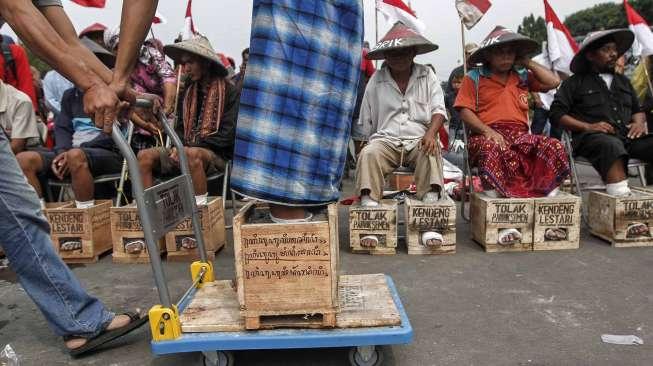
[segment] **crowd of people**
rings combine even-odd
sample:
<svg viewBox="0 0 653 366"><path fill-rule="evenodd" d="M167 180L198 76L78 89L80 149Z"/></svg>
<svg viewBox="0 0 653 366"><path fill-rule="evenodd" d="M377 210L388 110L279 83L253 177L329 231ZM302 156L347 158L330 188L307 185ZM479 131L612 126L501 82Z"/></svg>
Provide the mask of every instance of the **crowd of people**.
<svg viewBox="0 0 653 366"><path fill-rule="evenodd" d="M0 59L0 142L12 154L1 154L0 165L17 168L15 174L4 174L0 185L18 185L27 178L41 204L29 193L13 195L0 212L22 212L6 220L2 229L16 245L2 243L23 284L72 353L87 351L140 325L144 320L131 312L116 316L84 291L51 248L41 208L45 207L44 186L49 179L70 180L77 209L94 206L96 197L94 177L121 172L123 159L109 135L116 119L125 132L134 124L131 144L137 156L145 187L153 186L155 177L179 174L178 151L166 146L158 116L150 109L131 108L127 114L118 115L118 106L140 95L152 99L171 120L186 149L197 204L207 204L207 177L223 170L233 160L232 189L243 196L270 203L271 220L280 224L310 221L315 208L338 199L350 135L356 142L357 161L355 187L364 207L380 206L386 176L403 163L414 169L417 198L430 205L444 198L443 151L449 148L444 137L447 122L454 141L460 139L464 125L469 132L468 149L471 163L478 168L485 194L491 197L553 197L570 173L570 163L560 138L563 129L572 133L574 154L587 158L605 181L609 195L629 195L626 164L630 156L653 164L653 138L648 133L653 104L648 70L653 66L650 58L637 67L635 85L616 71L617 61L633 45L633 33L627 30L610 30L588 34L570 67L571 76L553 72L544 58L532 58L542 45L498 25L481 43L465 46L467 74L462 66L452 72L444 90L432 66L415 63L415 56L436 51L439 47L400 21L371 49L363 44L362 7L357 3L325 2L324 7L308 12L295 0L255 1L250 47L244 48L239 73L233 60L217 52L206 37L200 35L166 44L155 38L144 39L147 28L157 1L125 1L122 25L114 30L96 22L76 35L58 0L0 2L0 13L27 45L53 67L42 79L29 63L24 48L3 35ZM425 246L443 245L442 233L427 231L420 237ZM520 232L506 228L499 233L499 243L508 244L520 240ZM380 241L373 235L361 239L362 246L373 247ZM33 32L58 34L47 45ZM289 31L288 22L306 22ZM33 259L26 247L43 254ZM55 287L64 295L54 296L48 289ZM636 227L635 231L648 232L648 227ZM382 61L377 70L371 60ZM340 42L323 42L327 36ZM301 32L302 42L294 41Z"/></svg>

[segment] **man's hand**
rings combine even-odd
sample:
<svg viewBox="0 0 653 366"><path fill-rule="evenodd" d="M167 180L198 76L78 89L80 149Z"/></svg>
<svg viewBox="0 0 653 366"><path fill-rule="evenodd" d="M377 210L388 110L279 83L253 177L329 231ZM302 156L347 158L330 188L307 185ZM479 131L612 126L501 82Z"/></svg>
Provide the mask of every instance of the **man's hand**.
<svg viewBox="0 0 653 366"><path fill-rule="evenodd" d="M615 132L614 128L610 123L606 122L599 122L595 123L588 123L586 126L586 131L589 132L599 132L609 134L615 134Z"/></svg>
<svg viewBox="0 0 653 366"><path fill-rule="evenodd" d="M495 131L491 129L490 129L482 134L489 140L499 145L499 146L502 150L507 149L508 145L502 135Z"/></svg>
<svg viewBox="0 0 653 366"><path fill-rule="evenodd" d="M645 124L644 123L632 122L632 123L628 125L629 131L627 137L631 139L635 139L639 138L643 136L647 133L647 128Z"/></svg>
<svg viewBox="0 0 653 366"><path fill-rule="evenodd" d="M515 66L517 67L521 67L529 69L531 60L530 58L526 56L523 56L515 60Z"/></svg>
<svg viewBox="0 0 653 366"><path fill-rule="evenodd" d="M425 154L430 155L434 155L437 153L438 149L438 142L436 139L434 134L430 133L430 129L424 136L421 141L420 144L420 148Z"/></svg>
<svg viewBox="0 0 653 366"><path fill-rule="evenodd" d="M110 134L119 111L122 106L117 94L109 86L99 83L94 85L85 91L83 99L84 105L84 110L87 115L92 116L96 127L100 128L106 133Z"/></svg>
<svg viewBox="0 0 653 366"><path fill-rule="evenodd" d="M67 176L69 172L69 168L66 157L66 153L64 152L58 155L54 158L52 162L51 169L55 175L58 179L63 180Z"/></svg>

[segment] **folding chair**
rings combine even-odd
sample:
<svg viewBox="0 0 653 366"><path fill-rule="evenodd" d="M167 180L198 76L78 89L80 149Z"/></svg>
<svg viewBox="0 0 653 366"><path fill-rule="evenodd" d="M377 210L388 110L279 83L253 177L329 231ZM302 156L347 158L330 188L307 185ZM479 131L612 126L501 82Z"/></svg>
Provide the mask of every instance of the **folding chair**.
<svg viewBox="0 0 653 366"><path fill-rule="evenodd" d="M469 161L468 142L468 133L467 126L462 122L462 133L464 145L463 150L463 174L461 198L461 207L460 211L463 219L469 223L471 220L471 206L466 212L465 207L465 201L469 195L469 201L471 204L471 197L474 193L473 177L478 175L478 169L472 167Z"/></svg>
<svg viewBox="0 0 653 366"><path fill-rule="evenodd" d="M231 202L232 217L235 217L236 215L235 201L233 192L230 188L229 183L232 166L232 161L228 160L225 165L225 171L217 173L207 177L207 182L217 181L218 179L223 178L222 186L223 208L223 212L226 207L227 194ZM227 226L228 229L231 226Z"/></svg>

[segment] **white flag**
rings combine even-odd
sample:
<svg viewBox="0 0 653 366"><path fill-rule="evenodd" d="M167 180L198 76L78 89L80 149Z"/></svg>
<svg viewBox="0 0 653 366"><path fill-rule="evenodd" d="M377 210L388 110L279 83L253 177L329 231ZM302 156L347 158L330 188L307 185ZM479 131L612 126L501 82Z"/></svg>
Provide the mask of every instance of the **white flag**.
<svg viewBox="0 0 653 366"><path fill-rule="evenodd" d="M421 34L424 34L426 28L425 24L418 19L417 18L413 10L401 0L377 0L377 10L381 12L388 23L393 24L399 21Z"/></svg>

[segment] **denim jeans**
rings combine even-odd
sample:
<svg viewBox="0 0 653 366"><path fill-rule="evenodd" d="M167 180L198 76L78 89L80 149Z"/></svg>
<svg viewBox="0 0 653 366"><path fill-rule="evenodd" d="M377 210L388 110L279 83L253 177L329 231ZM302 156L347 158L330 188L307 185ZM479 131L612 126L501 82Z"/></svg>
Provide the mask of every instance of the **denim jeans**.
<svg viewBox="0 0 653 366"><path fill-rule="evenodd" d="M91 337L102 331L114 317L99 300L89 295L84 289L67 266L56 253L49 235L49 225L41 210L40 203L35 191L28 183L11 151L9 142L5 134L0 129L0 166L2 170L0 177L0 243L9 261L9 266L16 272L18 279L25 291L36 304L55 333L60 336L69 335Z"/></svg>

